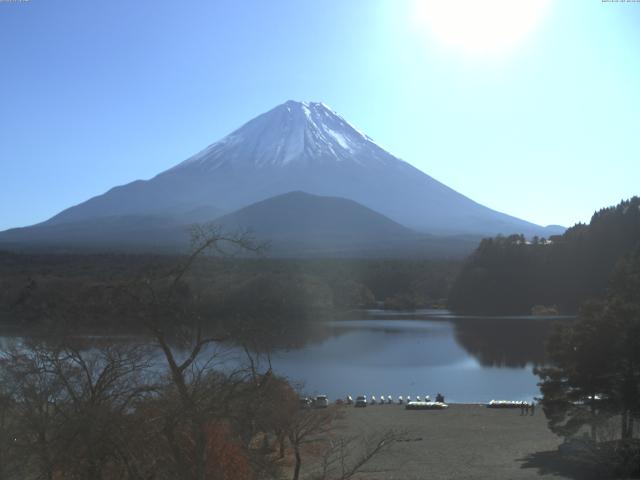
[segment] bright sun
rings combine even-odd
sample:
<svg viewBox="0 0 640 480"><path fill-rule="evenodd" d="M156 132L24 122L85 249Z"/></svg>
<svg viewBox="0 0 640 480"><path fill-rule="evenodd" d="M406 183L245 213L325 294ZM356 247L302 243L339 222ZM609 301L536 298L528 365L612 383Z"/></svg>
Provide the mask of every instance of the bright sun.
<svg viewBox="0 0 640 480"><path fill-rule="evenodd" d="M498 54L510 51L534 29L548 9L551 0L416 0L416 18L420 25L426 25L437 39L451 47L473 54Z"/></svg>

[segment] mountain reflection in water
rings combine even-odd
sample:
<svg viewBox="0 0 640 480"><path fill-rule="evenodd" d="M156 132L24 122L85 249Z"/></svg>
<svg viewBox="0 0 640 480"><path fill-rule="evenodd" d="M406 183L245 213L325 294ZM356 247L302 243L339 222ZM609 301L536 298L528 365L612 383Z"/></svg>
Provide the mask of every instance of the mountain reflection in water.
<svg viewBox="0 0 640 480"><path fill-rule="evenodd" d="M362 311L359 319L327 322L281 336L279 345L272 345L279 349L292 350L323 342L329 338L359 331L373 331L384 334L385 343L394 335L403 336L435 336L439 335L450 336L453 330L455 342L475 358L481 365L489 367L501 367L524 368L529 365L537 366L546 363L545 342L555 323L569 321L575 317L568 316L554 316L546 317L526 316L498 317L457 315L445 310L421 310L410 312L375 310ZM440 353L439 362L451 356L453 348ZM372 340L374 344L378 339L375 335Z"/></svg>
<svg viewBox="0 0 640 480"><path fill-rule="evenodd" d="M457 316L445 311L394 312L371 310L358 313L358 319L327 322L316 328L305 344L278 351L273 357L274 369L291 379L303 382L310 393L321 392L334 397L348 394L421 395L445 392L449 400L463 402L483 402L495 398L531 400L538 395L537 378L532 371L533 366L545 363L544 342L554 322L567 321L568 317L479 317Z"/></svg>

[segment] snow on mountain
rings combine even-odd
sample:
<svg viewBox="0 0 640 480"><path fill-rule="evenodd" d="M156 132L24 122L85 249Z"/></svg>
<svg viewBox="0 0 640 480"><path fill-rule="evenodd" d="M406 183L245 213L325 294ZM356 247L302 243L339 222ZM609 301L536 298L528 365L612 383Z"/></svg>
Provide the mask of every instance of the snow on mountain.
<svg viewBox="0 0 640 480"><path fill-rule="evenodd" d="M330 161L362 163L361 156L366 155L369 162L388 162L388 155L368 137L360 132L339 115L322 103L289 101L252 120L237 130L176 166L173 170L196 167L212 171L224 165L241 165L245 162L249 162L256 167L277 166L285 166L292 162L307 161Z"/></svg>
<svg viewBox="0 0 640 480"><path fill-rule="evenodd" d="M323 103L289 101L255 118L212 145L152 179L116 187L103 194L62 212L45 223L54 224L121 215L170 215L174 218L189 214L190 220L209 221L211 217L193 218L193 212L231 212L256 202L292 191L302 191L314 195L340 197L353 200L407 227L424 232L439 234L479 234L486 235L518 233L529 235L549 235L542 227L487 208L462 195L384 150Z"/></svg>

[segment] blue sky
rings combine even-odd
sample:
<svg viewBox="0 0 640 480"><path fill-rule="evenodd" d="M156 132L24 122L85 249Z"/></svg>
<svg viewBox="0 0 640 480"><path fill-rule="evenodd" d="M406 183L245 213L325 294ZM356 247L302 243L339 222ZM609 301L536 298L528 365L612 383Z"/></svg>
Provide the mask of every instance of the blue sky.
<svg viewBox="0 0 640 480"><path fill-rule="evenodd" d="M553 0L534 27L505 53L480 55L449 44L435 34L432 24L416 17L416 0L239 1L81 0L25 0L0 4L0 229L35 223L118 184L148 178L190 156L257 115L288 99L323 101L394 154L469 197L492 208L541 224L587 222L595 210L640 193L640 136L638 132L640 105L640 3L615 3L598 0Z"/></svg>

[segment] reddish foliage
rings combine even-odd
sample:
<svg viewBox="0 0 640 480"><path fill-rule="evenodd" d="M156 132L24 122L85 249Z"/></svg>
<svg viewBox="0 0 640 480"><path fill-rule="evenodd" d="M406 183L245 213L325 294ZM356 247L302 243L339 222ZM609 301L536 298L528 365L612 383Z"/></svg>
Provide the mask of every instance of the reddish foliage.
<svg viewBox="0 0 640 480"><path fill-rule="evenodd" d="M229 426L225 424L215 424L211 423L205 427L207 439L207 456L206 469L208 478L214 478L222 480L251 480L253 477L251 469L246 453L242 448L240 444L234 437Z"/></svg>

